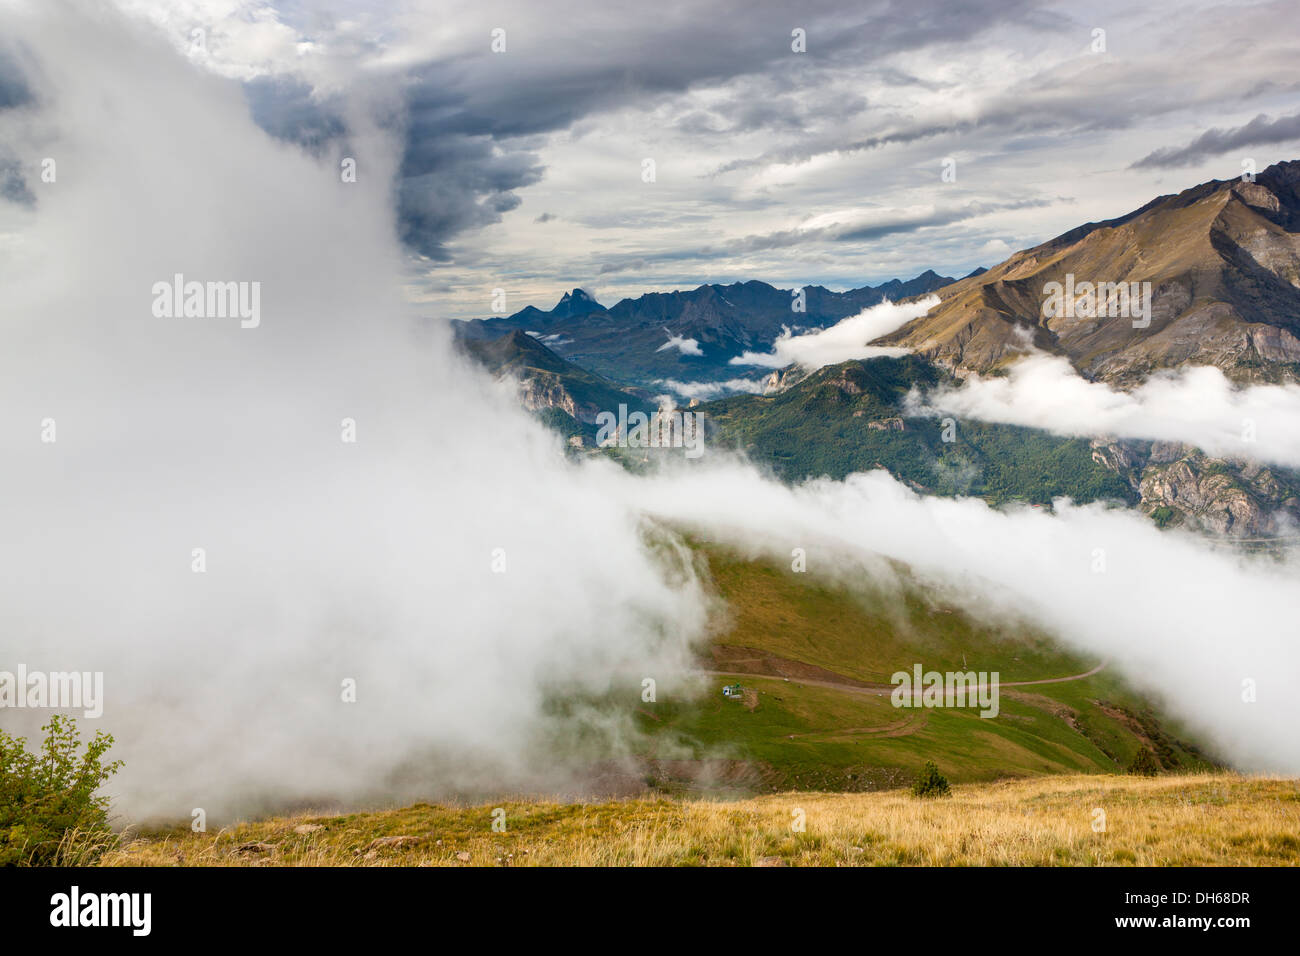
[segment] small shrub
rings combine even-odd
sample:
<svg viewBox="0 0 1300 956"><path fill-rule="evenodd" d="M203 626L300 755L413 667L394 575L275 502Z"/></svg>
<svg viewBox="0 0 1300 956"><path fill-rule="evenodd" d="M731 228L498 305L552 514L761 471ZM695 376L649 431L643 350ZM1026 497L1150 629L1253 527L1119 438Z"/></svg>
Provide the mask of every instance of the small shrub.
<svg viewBox="0 0 1300 956"><path fill-rule="evenodd" d="M933 761L927 761L912 785L912 794L921 798L949 796L952 792L949 783Z"/></svg>
<svg viewBox="0 0 1300 956"><path fill-rule="evenodd" d="M1150 516L1159 529L1169 527L1174 520L1177 514L1172 507L1165 505L1161 505L1151 511Z"/></svg>
<svg viewBox="0 0 1300 956"><path fill-rule="evenodd" d="M1127 769L1128 774L1147 776L1154 776L1160 773L1162 768L1151 751L1145 747L1140 747Z"/></svg>
<svg viewBox="0 0 1300 956"><path fill-rule="evenodd" d="M27 752L25 741L0 731L0 865L84 865L97 859L112 841L107 819L108 798L95 795L99 787L122 766L120 761L105 763L101 760L114 741L111 736L99 731L82 754L75 720L56 714L42 729L47 734L39 752Z"/></svg>

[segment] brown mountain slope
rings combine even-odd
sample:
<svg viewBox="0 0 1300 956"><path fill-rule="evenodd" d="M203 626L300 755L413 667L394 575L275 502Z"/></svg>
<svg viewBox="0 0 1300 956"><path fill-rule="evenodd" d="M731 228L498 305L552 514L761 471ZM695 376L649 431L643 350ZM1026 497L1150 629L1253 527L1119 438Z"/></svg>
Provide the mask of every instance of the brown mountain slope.
<svg viewBox="0 0 1300 956"><path fill-rule="evenodd" d="M1270 166L1250 184L1239 180L1213 181L1155 201L1119 219L1084 225L1032 249L1019 252L990 270L939 289L940 305L879 342L910 347L946 366L983 372L991 371L1023 351L1028 341L1049 352L1066 355L1084 375L1121 384L1137 382L1158 369L1186 364L1215 365L1237 381L1300 381L1300 160ZM1065 283L1068 273L1080 282L1151 282L1150 326L1135 329L1132 317L1043 316L1047 282Z"/></svg>

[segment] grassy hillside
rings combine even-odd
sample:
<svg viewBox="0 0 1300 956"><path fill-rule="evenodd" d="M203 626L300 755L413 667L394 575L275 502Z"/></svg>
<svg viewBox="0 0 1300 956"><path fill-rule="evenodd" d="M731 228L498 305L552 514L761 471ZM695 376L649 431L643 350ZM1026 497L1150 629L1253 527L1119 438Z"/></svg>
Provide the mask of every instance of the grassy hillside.
<svg viewBox="0 0 1300 956"><path fill-rule="evenodd" d="M640 703L633 714L649 742L640 754L650 762L653 785L668 791L696 789L758 792L791 789L867 790L906 784L927 760L934 760L952 780L963 782L1055 773L1115 772L1127 767L1141 748L1151 750L1166 771L1206 770L1214 763L1167 715L1127 687L1119 675L1109 668L1078 680L1017 686L1013 683L1084 675L1102 663L1073 656L1042 633L1020 626L992 626L930 599L900 568L898 586L837 583L710 547L702 547L716 593L727 603L727 621L706 651L700 666L712 672L695 695L668 686L655 703ZM927 670L1000 673L1000 715L980 718L978 708L895 709L889 697L891 675L919 663ZM721 685L738 681L750 692L746 700L724 700ZM682 765L683 750L697 766Z"/></svg>
<svg viewBox="0 0 1300 956"><path fill-rule="evenodd" d="M1297 781L1222 775L1196 775L1154 778L1075 775L954 788L952 797L923 801L903 792L860 794L788 793L735 802L635 800L590 804L515 801L471 807L418 805L398 810L325 816L303 815L240 825L214 833L194 834L185 827L139 834L103 859L104 865L213 866L325 866L812 865L1036 865L1061 866L1296 865L1300 858L1300 785ZM504 832L493 831L493 810L504 810ZM794 811L803 811L805 831L793 832ZM1098 808L1105 813L1105 830L1094 831Z"/></svg>

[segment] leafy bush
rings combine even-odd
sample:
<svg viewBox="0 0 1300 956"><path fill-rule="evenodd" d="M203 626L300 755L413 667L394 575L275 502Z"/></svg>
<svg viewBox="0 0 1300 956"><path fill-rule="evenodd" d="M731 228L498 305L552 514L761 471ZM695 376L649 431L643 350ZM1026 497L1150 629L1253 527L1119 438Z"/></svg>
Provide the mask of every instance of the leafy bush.
<svg viewBox="0 0 1300 956"><path fill-rule="evenodd" d="M1149 776L1154 776L1160 773L1162 769L1151 750L1145 747L1140 747L1126 770L1130 774Z"/></svg>
<svg viewBox="0 0 1300 956"><path fill-rule="evenodd" d="M1175 518L1176 513L1172 507L1165 505L1161 505L1151 511L1150 516L1156 525L1162 529L1168 527Z"/></svg>
<svg viewBox="0 0 1300 956"><path fill-rule="evenodd" d="M913 795L923 798L948 796L952 793L949 783L933 761L927 761L915 780L912 787Z"/></svg>
<svg viewBox="0 0 1300 956"><path fill-rule="evenodd" d="M74 720L55 714L42 729L46 736L39 752L27 752L25 741L0 731L0 866L82 864L93 862L112 841L107 819L108 798L95 795L99 787L122 766L120 761L104 763L102 758L114 742L111 736L99 731L79 755L81 744Z"/></svg>

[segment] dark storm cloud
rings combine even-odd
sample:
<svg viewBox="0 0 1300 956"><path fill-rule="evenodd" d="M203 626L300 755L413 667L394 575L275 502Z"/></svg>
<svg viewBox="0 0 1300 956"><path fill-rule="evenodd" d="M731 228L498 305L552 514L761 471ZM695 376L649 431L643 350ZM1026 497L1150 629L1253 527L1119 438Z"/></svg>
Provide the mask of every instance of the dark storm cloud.
<svg viewBox="0 0 1300 956"><path fill-rule="evenodd" d="M447 243L461 232L490 224L519 203L513 192L538 181L544 171L536 156L536 136L576 127L590 116L628 104L645 105L701 86L728 84L746 77L763 77L770 89L742 90L713 110L684 116L676 124L685 130L728 132L804 129L809 110L851 113L866 107L860 96L841 97L831 104L807 98L820 72L931 44L962 41L1008 21L1024 21L1037 0L980 0L957 7L934 0L876 4L864 9L836 0L813 0L805 3L725 1L704 7L674 2L613 8L594 13L590 8L556 9L540 20L507 21L507 53L489 51L487 21L481 46L420 64L406 75L407 137L400 190L403 239L417 252L437 260L449 259ZM301 88L266 82L249 89L260 124L275 134L318 147L341 132L332 117ZM791 31L797 27L807 31L807 54L791 52Z"/></svg>
<svg viewBox="0 0 1300 956"><path fill-rule="evenodd" d="M0 40L0 109L7 109L29 104L33 98L28 82L16 59L15 51L8 49Z"/></svg>
<svg viewBox="0 0 1300 956"><path fill-rule="evenodd" d="M0 111L30 105L34 98L29 82L18 62L17 52L0 40ZM0 198L24 206L33 206L36 200L26 180L21 160L0 143Z"/></svg>
<svg viewBox="0 0 1300 956"><path fill-rule="evenodd" d="M679 93L700 82L723 79L763 67L777 57L789 57L789 15L782 15L782 29L748 30L736 35L730 24L738 21L730 16L695 18L668 26L663 20L606 31L588 24L581 30L565 30L543 36L509 31L507 53L454 58L426 64L413 74L407 89L408 128L400 191L404 240L419 253L441 261L450 258L445 244L459 232L498 222L512 191L539 181L544 171L526 142L529 137L569 128L592 114L650 97Z"/></svg>
<svg viewBox="0 0 1300 956"><path fill-rule="evenodd" d="M1271 120L1262 113L1246 124L1233 128L1215 128L1208 130L1184 146L1157 149L1133 164L1133 168L1169 168L1193 165L1204 159L1242 148L1280 143L1300 138L1300 113Z"/></svg>
<svg viewBox="0 0 1300 956"><path fill-rule="evenodd" d="M420 139L409 139L398 188L402 239L418 253L439 262L451 259L445 243L457 233L497 222L503 213L517 207L521 200L511 191L539 181L544 171L531 151L504 152L495 148L490 137L449 134L440 136L428 135Z"/></svg>
<svg viewBox="0 0 1300 956"><path fill-rule="evenodd" d="M253 119L265 130L277 137L296 142L318 153L329 143L344 138L346 128L342 118L328 105L315 100L310 86L304 83L283 78L263 77L248 82L244 88Z"/></svg>
<svg viewBox="0 0 1300 956"><path fill-rule="evenodd" d="M21 166L17 160L0 152L0 197L10 202L25 206L31 206L35 205L36 200L27 183Z"/></svg>

